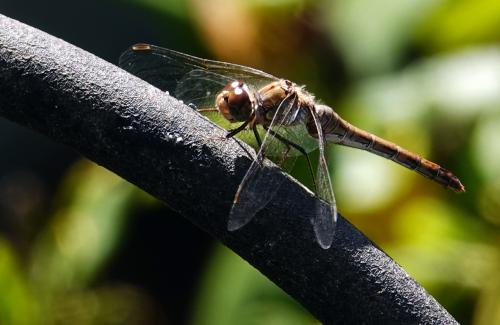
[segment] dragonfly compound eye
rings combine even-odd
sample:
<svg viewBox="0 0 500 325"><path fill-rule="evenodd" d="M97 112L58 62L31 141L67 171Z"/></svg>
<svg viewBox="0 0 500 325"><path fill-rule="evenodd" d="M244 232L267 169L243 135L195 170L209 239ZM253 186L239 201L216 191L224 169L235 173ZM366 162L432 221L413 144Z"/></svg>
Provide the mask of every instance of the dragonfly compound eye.
<svg viewBox="0 0 500 325"><path fill-rule="evenodd" d="M231 122L240 122L247 121L250 117L252 113L252 102L250 92L247 86L240 81L236 80L226 85L222 91L218 95L216 99L216 105L218 110L225 118Z"/></svg>

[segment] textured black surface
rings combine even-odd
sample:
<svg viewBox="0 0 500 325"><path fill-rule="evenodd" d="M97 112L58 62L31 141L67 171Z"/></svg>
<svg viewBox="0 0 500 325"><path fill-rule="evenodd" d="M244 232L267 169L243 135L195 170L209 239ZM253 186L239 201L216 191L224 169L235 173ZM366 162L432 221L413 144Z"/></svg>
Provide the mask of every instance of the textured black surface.
<svg viewBox="0 0 500 325"><path fill-rule="evenodd" d="M286 178L274 201L261 211L249 225L233 233L226 231L228 211L237 186L250 162L244 150L232 140L218 140L224 132L183 104L115 66L61 40L0 15L0 115L67 145L152 194L231 248L302 304L320 320L328 324L382 323L387 324L447 324L456 322L440 305L401 268L344 219L340 218L333 244L329 250L322 250L316 243L308 212L315 206L315 198L299 184ZM274 170L269 177L287 177L278 170ZM165 229L165 235L176 229Z"/></svg>

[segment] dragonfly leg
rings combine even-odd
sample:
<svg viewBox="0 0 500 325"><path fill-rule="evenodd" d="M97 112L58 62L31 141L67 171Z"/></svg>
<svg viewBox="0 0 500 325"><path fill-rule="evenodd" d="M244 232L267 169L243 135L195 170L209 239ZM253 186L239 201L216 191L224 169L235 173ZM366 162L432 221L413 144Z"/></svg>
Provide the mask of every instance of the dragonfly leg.
<svg viewBox="0 0 500 325"><path fill-rule="evenodd" d="M257 125L255 124L252 125L252 130L256 139L259 149L258 153L257 151L257 156L256 158L262 167L262 163L265 156L265 154L264 150L260 150L262 149L262 141L257 129Z"/></svg>
<svg viewBox="0 0 500 325"><path fill-rule="evenodd" d="M234 129L226 130L229 132L226 134L226 138L231 138L233 137L240 132L244 130L247 126L253 119L253 117L243 123L238 127Z"/></svg>
<svg viewBox="0 0 500 325"><path fill-rule="evenodd" d="M202 108L200 109L196 109L196 111L201 112L216 112L218 111L217 108Z"/></svg>
<svg viewBox="0 0 500 325"><path fill-rule="evenodd" d="M308 168L314 184L315 187L316 185L316 181L312 167L312 163L311 162L308 153L305 151L306 150L297 144L283 137L277 133L270 129L266 127L264 127L266 131L267 131L273 136L284 144L288 147L288 149L285 154L281 163L285 160L289 152L291 147L292 147L297 150L305 156L307 160L308 166Z"/></svg>
<svg viewBox="0 0 500 325"><path fill-rule="evenodd" d="M262 145L262 141L259 134L257 129L257 125L255 124L252 126L252 130L253 132L259 147L259 149Z"/></svg>

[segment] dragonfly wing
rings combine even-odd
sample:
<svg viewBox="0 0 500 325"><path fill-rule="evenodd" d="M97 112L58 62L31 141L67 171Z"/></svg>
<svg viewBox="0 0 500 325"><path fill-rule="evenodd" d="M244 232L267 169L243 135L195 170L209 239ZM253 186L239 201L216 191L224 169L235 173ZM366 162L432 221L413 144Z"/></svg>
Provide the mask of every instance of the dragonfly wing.
<svg viewBox="0 0 500 325"><path fill-rule="evenodd" d="M239 186L229 215L228 230L233 231L242 227L250 221L255 215L258 212L267 205L277 192L283 180L281 177L273 176L273 169L266 166L264 158L267 150L271 148L280 146L279 140L267 130L258 153L241 182ZM283 124L297 108L297 100L296 96L287 96L280 104L269 126L269 130L279 131L282 128ZM286 162L290 169L297 157L292 157Z"/></svg>
<svg viewBox="0 0 500 325"><path fill-rule="evenodd" d="M246 225L261 209L265 207L275 194L279 186L279 182L273 181L273 169L266 166L264 160L257 156L250 166L239 187L232 205L228 221L228 231L234 231Z"/></svg>
<svg viewBox="0 0 500 325"><path fill-rule="evenodd" d="M330 248L333 239L337 218L337 213L335 197L333 191L326 158L325 153L325 142L319 121L313 107L309 112L312 114L319 138L316 139L309 135L304 120L305 116L298 116L298 123L277 130L278 134L289 142L301 146L302 150L292 150L287 156L301 155L303 152L307 153L317 148L319 157L315 180L316 194L322 200L318 200L316 207L313 212L311 219L317 240L321 247L325 249ZM278 151L283 150L278 147ZM323 139L323 141L319 141L318 139Z"/></svg>
<svg viewBox="0 0 500 325"><path fill-rule="evenodd" d="M168 49L146 44L138 44L131 47L120 56L119 63L120 67L148 82L161 90L170 92L176 98L195 105L199 108L213 107L215 103L215 98L226 84L237 79L256 89L272 81L279 80L276 77L262 71L241 65L203 59Z"/></svg>
<svg viewBox="0 0 500 325"><path fill-rule="evenodd" d="M215 98L220 91L230 82L233 81L229 77L208 71L202 70L192 70L183 76L178 82L172 95L177 98L184 101L186 104L193 105L198 109L215 107Z"/></svg>
<svg viewBox="0 0 500 325"><path fill-rule="evenodd" d="M329 173L325 152L325 139L323 135L322 128L314 108L310 108L310 112L317 130L318 140L319 161L318 163L316 181L316 195L325 202L318 201L314 217L312 219L313 226L318 242L322 248L327 249L331 246L335 231L337 219L337 211L336 202Z"/></svg>

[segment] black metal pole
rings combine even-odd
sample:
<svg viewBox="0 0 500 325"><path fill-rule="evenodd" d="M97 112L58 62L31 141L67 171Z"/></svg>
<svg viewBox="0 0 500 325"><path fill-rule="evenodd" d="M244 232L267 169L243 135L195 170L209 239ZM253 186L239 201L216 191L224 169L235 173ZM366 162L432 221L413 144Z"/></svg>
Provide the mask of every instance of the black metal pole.
<svg viewBox="0 0 500 325"><path fill-rule="evenodd" d="M228 246L287 292L321 321L328 324L382 323L387 324L448 324L456 322L445 309L390 258L347 221L340 218L333 244L329 250L322 250L317 243L309 219L316 202L315 197L301 185L274 168L270 170L269 177L282 178L283 183L275 199L260 212L254 220L240 230L231 233L227 231L227 217L236 188L250 163L248 156L234 140L219 140L226 133L182 103L115 66L59 39L9 18L0 15L0 115L67 145L155 196Z"/></svg>

